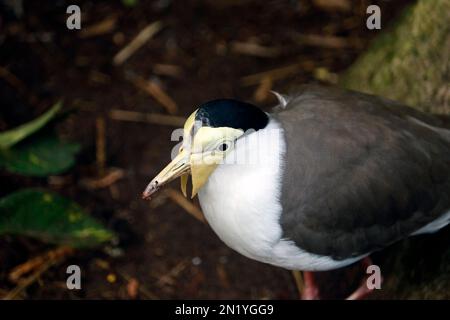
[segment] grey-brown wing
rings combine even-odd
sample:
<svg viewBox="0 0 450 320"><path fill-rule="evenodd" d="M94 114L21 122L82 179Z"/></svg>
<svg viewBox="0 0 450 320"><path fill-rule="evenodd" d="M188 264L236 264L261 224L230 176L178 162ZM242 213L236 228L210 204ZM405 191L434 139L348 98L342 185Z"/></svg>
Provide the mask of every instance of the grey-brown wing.
<svg viewBox="0 0 450 320"><path fill-rule="evenodd" d="M388 100L364 94L317 87L304 89L302 94L292 99L285 109L275 114L284 129L287 146L281 199L283 208L281 223L285 237L292 240L300 247L309 252L341 259L359 255L376 250L407 236L450 209L450 147L447 130L433 128L440 124L439 120Z"/></svg>

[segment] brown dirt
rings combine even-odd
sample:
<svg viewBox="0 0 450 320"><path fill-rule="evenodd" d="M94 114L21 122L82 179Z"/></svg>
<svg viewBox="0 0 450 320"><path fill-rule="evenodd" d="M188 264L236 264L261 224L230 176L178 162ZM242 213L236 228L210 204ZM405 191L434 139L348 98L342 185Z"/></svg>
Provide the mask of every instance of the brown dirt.
<svg viewBox="0 0 450 320"><path fill-rule="evenodd" d="M158 81L179 106L179 115L186 116L200 103L217 97L232 97L252 101L256 86L243 87L238 80L243 76L299 62L311 66L300 70L297 74L275 82L274 88L279 90L291 84L315 81L314 70L320 67L337 74L349 66L377 32L365 29L365 10L369 1L354 1L349 12L328 12L311 5L309 1L215 1L203 0L181 1L160 0L156 1L141 1L134 8L126 8L118 1L80 1L83 29L113 15L118 17L117 25L111 32L86 39L80 38L80 31L69 31L65 26L67 1L48 2L24 1L25 14L19 19L3 7L0 12L0 64L21 80L22 88L12 86L0 77L0 94L2 101L0 131L29 120L60 98L75 112L59 127L61 134L84 145L76 166L65 175L66 185L48 187L74 199L121 236L120 244L107 250L81 251L58 267L52 269L22 294L23 298L43 299L88 298L96 299L128 298L127 285L130 278L135 278L144 290L139 291L138 298L182 298L233 299L254 298L297 299L297 291L290 272L247 259L227 248L209 228L194 219L173 202L160 196L152 204L141 200L140 195L146 184L168 160L174 143L169 140L172 128L165 126L114 121L107 116L112 109L165 113L165 108L125 79L131 74ZM115 184L116 191L109 189L90 191L80 186L79 179L96 176L95 153L95 121L97 117L105 117L107 132L107 166L125 169L126 177ZM13 286L7 279L8 270L49 247L30 239L4 237L0 239L0 291L9 291ZM164 21L165 28L121 66L113 66L111 58L147 24L157 20ZM338 49L306 46L296 41L298 34L320 34L338 36L360 41L362 47ZM248 41L255 38L263 45L282 49L282 54L273 58L259 58L228 52L226 48L231 41ZM31 179L1 173L0 196L5 195L23 186L49 185L46 179ZM82 291L65 290L65 267L70 264L79 264L83 270ZM381 5L384 28L408 1L370 1ZM157 76L153 71L155 64L174 64L182 69L181 77ZM327 291L330 297L342 297L348 289L346 283L336 284L340 289ZM123 252L117 257L110 256L118 247ZM117 281L108 281L108 274L116 274ZM262 104L267 106L274 102L269 99Z"/></svg>

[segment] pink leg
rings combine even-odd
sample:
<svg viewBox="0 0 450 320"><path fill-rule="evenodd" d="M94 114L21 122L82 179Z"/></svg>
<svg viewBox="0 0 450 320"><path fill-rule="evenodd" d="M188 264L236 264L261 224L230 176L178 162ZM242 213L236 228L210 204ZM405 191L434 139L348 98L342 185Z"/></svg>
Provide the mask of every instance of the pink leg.
<svg viewBox="0 0 450 320"><path fill-rule="evenodd" d="M315 281L314 277L313 272L309 272L305 271L303 273L304 287L302 291L301 298L303 300L318 300L319 298L319 289Z"/></svg>
<svg viewBox="0 0 450 320"><path fill-rule="evenodd" d="M367 287L367 277L364 277L363 281L361 283L360 287L357 288L351 295L346 298L346 300L361 300L368 296L368 295L374 290ZM372 260L369 258L371 257L367 257L360 261L363 267L365 271L366 270L368 266L372 265Z"/></svg>

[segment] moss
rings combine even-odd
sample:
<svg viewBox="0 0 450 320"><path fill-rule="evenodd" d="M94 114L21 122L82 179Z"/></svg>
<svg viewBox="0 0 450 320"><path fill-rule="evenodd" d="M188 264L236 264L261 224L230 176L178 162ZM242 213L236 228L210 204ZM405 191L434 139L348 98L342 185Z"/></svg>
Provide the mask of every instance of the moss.
<svg viewBox="0 0 450 320"><path fill-rule="evenodd" d="M356 63L341 77L340 82L344 87L365 92L376 94L400 101L425 111L450 114L450 89L449 85L450 75L450 0L421 0L405 11L394 27L375 39L368 51L358 59Z"/></svg>
<svg viewBox="0 0 450 320"><path fill-rule="evenodd" d="M340 78L340 84L347 88L379 95L403 102L424 111L445 114L450 114L449 102L450 98L450 55L450 0L420 0L415 4L407 9L394 26L375 39L367 51ZM381 253L381 266L385 279L383 289L375 296L381 298L414 299L450 299L450 226L434 235L413 237L394 246Z"/></svg>

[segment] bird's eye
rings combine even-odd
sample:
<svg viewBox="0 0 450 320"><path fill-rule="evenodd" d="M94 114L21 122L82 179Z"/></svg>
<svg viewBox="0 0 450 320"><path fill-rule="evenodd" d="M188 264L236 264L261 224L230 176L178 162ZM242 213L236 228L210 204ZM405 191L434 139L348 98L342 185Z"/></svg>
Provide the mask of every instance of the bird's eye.
<svg viewBox="0 0 450 320"><path fill-rule="evenodd" d="M231 142L229 141L225 141L227 142L224 142L218 145L217 149L222 152L224 152L228 150L231 146Z"/></svg>

